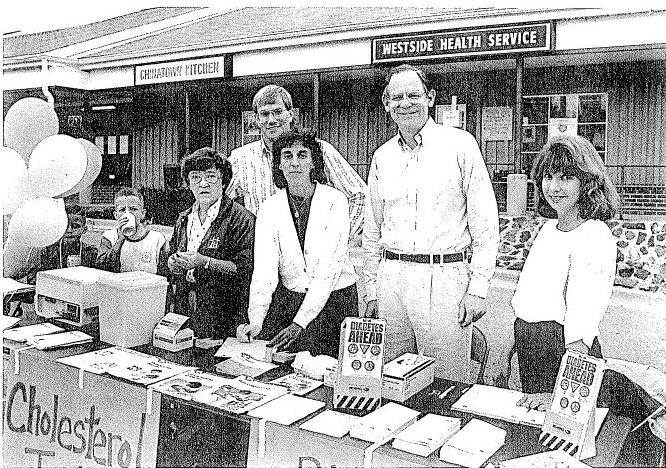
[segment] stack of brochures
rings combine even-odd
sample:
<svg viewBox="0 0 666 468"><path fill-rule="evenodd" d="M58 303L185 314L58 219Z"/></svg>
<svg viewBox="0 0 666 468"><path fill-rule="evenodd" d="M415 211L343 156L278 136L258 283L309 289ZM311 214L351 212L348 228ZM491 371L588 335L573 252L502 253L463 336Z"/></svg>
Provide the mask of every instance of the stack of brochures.
<svg viewBox="0 0 666 468"><path fill-rule="evenodd" d="M460 430L461 424L461 419L432 414L426 414L424 417L409 426L397 435L393 441L392 446L397 449L418 455L427 456L441 446L450 437L455 433Z"/></svg>
<svg viewBox="0 0 666 468"><path fill-rule="evenodd" d="M493 425L477 419L473 419L459 431L449 438L440 450L440 459L448 462L453 463L470 468L478 468L491 456L499 449L503 446L505 441L506 431Z"/></svg>
<svg viewBox="0 0 666 468"><path fill-rule="evenodd" d="M272 421L284 425L289 425L311 414L325 406L325 403L320 401L301 397L290 394L286 394L248 412L249 416Z"/></svg>
<svg viewBox="0 0 666 468"><path fill-rule="evenodd" d="M540 427L544 424L545 416L545 411L530 410L522 406L517 406L517 402L525 395L518 391L490 386L475 384L467 391L452 405L451 409L454 410L502 420L514 423Z"/></svg>
<svg viewBox="0 0 666 468"><path fill-rule="evenodd" d="M406 427L415 422L420 413L417 411L396 403L390 402L360 418L358 422L350 429L350 436L364 440L373 443L388 439L392 435L396 434Z"/></svg>
<svg viewBox="0 0 666 468"><path fill-rule="evenodd" d="M325 434L333 437L340 438L346 435L349 431L352 425L356 423L360 417L332 410L326 410L302 424L299 428L315 432Z"/></svg>
<svg viewBox="0 0 666 468"><path fill-rule="evenodd" d="M28 340L38 336L60 332L64 331L62 328L47 322L43 323L19 327L3 331L3 338L18 342L27 342Z"/></svg>

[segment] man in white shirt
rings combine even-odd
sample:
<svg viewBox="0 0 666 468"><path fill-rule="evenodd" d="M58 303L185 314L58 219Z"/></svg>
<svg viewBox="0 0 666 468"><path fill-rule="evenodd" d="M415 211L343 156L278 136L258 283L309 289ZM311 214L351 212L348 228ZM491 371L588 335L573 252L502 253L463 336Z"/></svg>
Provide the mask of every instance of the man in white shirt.
<svg viewBox="0 0 666 468"><path fill-rule="evenodd" d="M485 299L494 270L499 238L497 206L489 176L478 146L472 135L459 129L438 125L429 116L429 109L434 105L435 91L430 89L424 73L416 67L402 65L391 70L383 96L384 107L398 126L398 134L375 151L371 165L368 180L369 203L367 203L363 234L365 261L367 316L387 319L386 359L390 360L406 352L417 352L437 358L436 375L459 381L468 381L470 370L471 324L486 313ZM470 247L473 252L471 264L467 261Z"/></svg>
<svg viewBox="0 0 666 468"><path fill-rule="evenodd" d="M232 151L229 159L233 169L233 177L226 193L232 199L242 196L245 207L251 212L256 215L261 204L277 190L272 178L272 145L276 139L291 127L293 120L293 101L287 90L277 85L267 85L259 90L254 97L252 105L258 127L261 133L261 139L245 145ZM351 222L350 240L360 232L363 220L366 185L358 174L331 144L319 139L323 152L326 175L330 185L344 193L348 199Z"/></svg>

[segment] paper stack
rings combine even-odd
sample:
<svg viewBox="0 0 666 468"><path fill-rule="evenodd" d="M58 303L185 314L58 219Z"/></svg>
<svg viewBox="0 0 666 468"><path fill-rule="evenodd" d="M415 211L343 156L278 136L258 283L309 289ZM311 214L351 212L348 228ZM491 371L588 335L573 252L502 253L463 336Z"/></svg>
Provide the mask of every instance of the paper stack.
<svg viewBox="0 0 666 468"><path fill-rule="evenodd" d="M315 432L325 434L333 437L340 438L347 434L352 426L360 419L360 417L331 410L326 410L302 424L299 428Z"/></svg>
<svg viewBox="0 0 666 468"><path fill-rule="evenodd" d="M449 462L470 468L478 468L491 456L500 448L504 445L506 431L493 425L477 419L473 419L456 433L444 444L440 450L440 459Z"/></svg>
<svg viewBox="0 0 666 468"><path fill-rule="evenodd" d="M324 402L301 397L289 394L284 395L248 412L248 416L264 419L285 425L289 425L307 416L325 406Z"/></svg>
<svg viewBox="0 0 666 468"><path fill-rule="evenodd" d="M374 443L382 441L399 432L406 427L416 421L420 413L417 411L396 403L390 402L385 405L380 407L359 419L358 423L353 426L350 431L350 436Z"/></svg>
<svg viewBox="0 0 666 468"><path fill-rule="evenodd" d="M525 395L518 391L490 386L475 384L467 391L452 405L451 409L453 410L475 414L487 417L499 419L509 422L539 427L543 425L545 418L545 412L532 410L522 406L517 406L517 402Z"/></svg>
<svg viewBox="0 0 666 468"><path fill-rule="evenodd" d="M450 437L455 433L460 430L461 424L461 419L432 414L426 414L425 416L408 427L397 435L392 444L396 449L423 456L427 456L441 446Z"/></svg>
<svg viewBox="0 0 666 468"><path fill-rule="evenodd" d="M93 338L89 335L79 331L70 331L68 332L42 335L28 338L27 343L41 350L46 350L66 347L86 343L92 342Z"/></svg>

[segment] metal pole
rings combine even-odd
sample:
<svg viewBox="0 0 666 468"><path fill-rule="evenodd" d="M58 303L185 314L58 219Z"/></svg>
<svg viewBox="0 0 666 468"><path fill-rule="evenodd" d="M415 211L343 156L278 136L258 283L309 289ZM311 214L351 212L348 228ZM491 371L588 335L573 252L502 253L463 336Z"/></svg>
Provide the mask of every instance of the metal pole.
<svg viewBox="0 0 666 468"><path fill-rule="evenodd" d="M523 83L523 75L524 61L523 57L516 57L516 79L515 102L513 129L514 172L517 173L521 172L523 168L523 164L521 152L522 146L522 105Z"/></svg>

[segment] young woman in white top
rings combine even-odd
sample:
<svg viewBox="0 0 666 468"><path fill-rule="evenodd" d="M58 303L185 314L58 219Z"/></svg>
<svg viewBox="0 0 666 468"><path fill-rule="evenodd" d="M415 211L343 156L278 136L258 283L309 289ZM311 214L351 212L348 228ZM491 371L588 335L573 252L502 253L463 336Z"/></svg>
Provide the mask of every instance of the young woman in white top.
<svg viewBox="0 0 666 468"><path fill-rule="evenodd" d="M550 219L544 225L536 238L524 265L512 302L515 315L514 334L523 391L529 394L518 403L533 409L546 409L549 405L561 359L568 348L601 358L601 348L598 340L599 324L609 304L616 269L616 241L605 222L617 213L619 197L596 150L587 139L577 136L558 136L549 140L539 153L533 168L532 178L534 182L538 213Z"/></svg>
<svg viewBox="0 0 666 468"><path fill-rule="evenodd" d="M326 354L337 358L341 323L346 316L358 316L356 277L348 253L348 241L350 225L348 202L345 194L328 185L321 147L311 130L291 130L280 136L273 145L273 179L279 190L262 204L258 212L255 235L254 270L251 283L248 313L249 323L240 325L237 330L237 337L244 342L255 336L268 340L277 349L287 349L295 351L310 351L312 355Z"/></svg>

